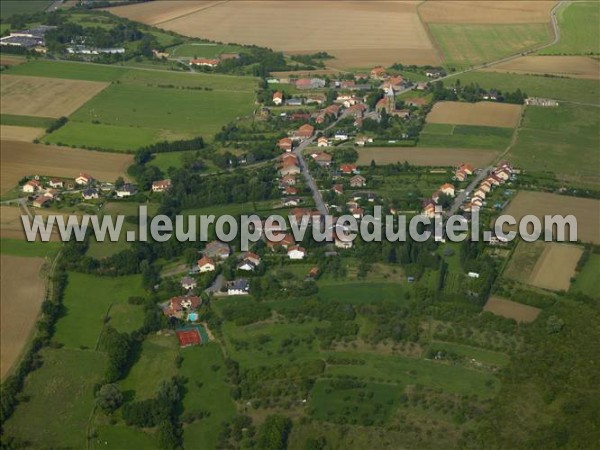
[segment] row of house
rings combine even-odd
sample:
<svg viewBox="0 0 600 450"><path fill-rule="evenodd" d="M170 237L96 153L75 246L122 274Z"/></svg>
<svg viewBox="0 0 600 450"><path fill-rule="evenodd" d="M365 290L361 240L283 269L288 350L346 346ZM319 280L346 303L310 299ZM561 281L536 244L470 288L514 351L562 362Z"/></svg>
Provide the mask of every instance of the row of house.
<svg viewBox="0 0 600 450"><path fill-rule="evenodd" d="M206 67L213 68L218 66L222 61L234 59L240 59L240 53L223 53L217 58L197 58L189 60L189 65L192 66Z"/></svg>
<svg viewBox="0 0 600 450"><path fill-rule="evenodd" d="M435 209L439 202L441 196L446 195L451 197L455 196L455 186L449 183L445 183L436 191L432 195L430 199L425 202L423 210L423 214L432 219L435 215Z"/></svg>
<svg viewBox="0 0 600 450"><path fill-rule="evenodd" d="M498 186L503 184L510 179L514 172L514 170L508 161L502 161L492 170L488 177L483 180L473 192L471 198L463 207L464 211L469 212L478 211L484 204L486 197L495 186Z"/></svg>

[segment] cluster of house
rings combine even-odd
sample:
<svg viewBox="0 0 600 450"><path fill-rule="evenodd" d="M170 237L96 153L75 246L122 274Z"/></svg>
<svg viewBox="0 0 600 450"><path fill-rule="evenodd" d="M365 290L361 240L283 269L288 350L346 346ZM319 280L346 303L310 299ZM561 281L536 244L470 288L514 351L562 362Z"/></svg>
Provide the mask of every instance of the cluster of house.
<svg viewBox="0 0 600 450"><path fill-rule="evenodd" d="M468 176L472 175L475 170L475 169L471 164L467 164L463 163L456 169L454 177L457 181L462 182L466 180Z"/></svg>
<svg viewBox="0 0 600 450"><path fill-rule="evenodd" d="M45 42L45 35L47 31L57 28L54 26L40 25L40 26L30 29L12 32L7 36L0 38L0 45L3 46L19 47L28 49L32 49L37 52L42 53L46 53Z"/></svg>
<svg viewBox="0 0 600 450"><path fill-rule="evenodd" d="M289 259L294 260L302 260L307 256L307 252L304 248L297 244L292 234L284 233L278 233L276 239L272 240L266 238L265 240L267 247L274 251L283 248L286 252ZM299 222L304 215L310 215L311 211L299 208L290 211L290 216Z"/></svg>
<svg viewBox="0 0 600 450"><path fill-rule="evenodd" d="M72 45L74 46L67 47L66 50L68 54L79 55L94 55L92 56L103 54L124 54L126 50L122 47L103 48L93 47L88 47L84 45Z"/></svg>
<svg viewBox="0 0 600 450"><path fill-rule="evenodd" d="M529 97L525 99L525 104L529 106L555 107L559 107L559 103L557 100L546 98L533 97Z"/></svg>
<svg viewBox="0 0 600 450"><path fill-rule="evenodd" d="M471 199L463 206L464 212L469 212L478 211L483 205L487 196L494 187L499 186L503 184L510 179L514 172L514 170L509 162L505 161L501 161L479 185L473 192Z"/></svg>
<svg viewBox="0 0 600 450"><path fill-rule="evenodd" d="M189 61L189 66L196 66L213 68L218 66L222 61L236 59L240 58L240 53L223 53L217 58L196 58Z"/></svg>
<svg viewBox="0 0 600 450"><path fill-rule="evenodd" d="M431 198L426 201L423 210L423 214L432 219L435 215L435 208L438 204L441 196L446 195L451 197L455 196L455 186L449 183L444 183L439 189L432 194Z"/></svg>
<svg viewBox="0 0 600 450"><path fill-rule="evenodd" d="M54 178L50 178L45 181L35 178L27 181L21 188L24 193L36 195L31 205L38 208L47 206L54 200L58 200L61 193L67 190L71 190L77 187L81 188L81 195L84 200L89 200L98 199L102 191L109 193L113 191L117 198L125 198L136 194L137 190L134 185L127 183L115 188L111 183L99 183L89 174L82 172L76 179Z"/></svg>

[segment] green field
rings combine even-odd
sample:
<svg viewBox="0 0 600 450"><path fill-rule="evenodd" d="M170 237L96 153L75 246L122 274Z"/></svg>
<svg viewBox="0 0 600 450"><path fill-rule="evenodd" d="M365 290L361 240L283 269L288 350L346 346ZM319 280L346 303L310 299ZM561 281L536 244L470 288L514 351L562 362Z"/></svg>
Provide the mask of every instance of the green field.
<svg viewBox="0 0 600 450"><path fill-rule="evenodd" d="M175 364L175 359L178 353L178 345L176 336L173 333L169 336L154 336L146 338L143 342L139 359L136 361L124 380L119 383L120 389L124 392L129 392L135 401L139 401L153 397L158 389L161 382L169 379L176 374L177 370Z"/></svg>
<svg viewBox="0 0 600 450"><path fill-rule="evenodd" d="M170 57L210 58L215 58L224 53L238 53L244 50L244 48L236 45L218 44L203 42L191 42L174 47L167 50L170 54Z"/></svg>
<svg viewBox="0 0 600 450"><path fill-rule="evenodd" d="M446 66L456 68L464 68L497 60L507 56L512 55L542 44L549 40L550 36L548 26L543 24L428 24L433 36L444 56Z"/></svg>
<svg viewBox="0 0 600 450"><path fill-rule="evenodd" d="M28 127L47 128L56 121L56 119L30 116L24 116L5 114L0 114L0 125L7 125Z"/></svg>
<svg viewBox="0 0 600 450"><path fill-rule="evenodd" d="M600 138L598 131L600 124L597 107L578 105L565 103L556 108L527 107L522 127L519 133L517 142L510 152L510 157L513 163L520 167L533 171L547 171L554 172L558 178L585 183L600 184L600 177L597 170L600 165L600 155L598 151L600 147Z"/></svg>
<svg viewBox="0 0 600 450"><path fill-rule="evenodd" d="M223 421L232 419L236 412L236 407L230 396L230 388L224 380L225 370L222 350L217 343L209 343L198 347L193 347L181 350L183 361L179 373L188 379L186 386L186 394L183 401L184 414L202 411L208 411L210 415L201 420L195 422L184 427L184 448L215 448L220 425Z"/></svg>
<svg viewBox="0 0 600 450"><path fill-rule="evenodd" d="M62 243L58 242L42 242L38 241L34 242L29 242L22 240L3 238L0 241L0 253L10 255L16 256L35 257L54 258L62 246Z"/></svg>
<svg viewBox="0 0 600 450"><path fill-rule="evenodd" d="M142 146L146 146L158 141L161 134L159 130L146 127L136 127L112 125L85 123L71 121L56 131L44 137L42 141L49 144L60 145L65 145L82 148L113 150L124 152L133 152Z"/></svg>
<svg viewBox="0 0 600 450"><path fill-rule="evenodd" d="M171 152L159 153L155 154L153 159L147 164L157 167L166 174L169 168L179 168L183 167L183 162L182 157L186 154L190 153L194 153L194 151L182 151L178 152Z"/></svg>
<svg viewBox="0 0 600 450"><path fill-rule="evenodd" d="M88 249L86 253L88 256L99 259L110 257L126 249L130 248L131 243L127 241L126 235L128 231L137 231L137 226L124 221L122 231L119 236L119 240L115 242L108 240L101 242L96 241L93 236L90 240ZM137 216L137 209L135 213Z"/></svg>
<svg viewBox="0 0 600 450"><path fill-rule="evenodd" d="M104 354L97 352L63 348L42 350L43 365L28 377L23 394L29 400L21 402L11 418L3 427L3 432L20 440L30 442L32 448L86 448L86 440L87 426L93 404L93 385L101 380L105 364ZM34 430L31 424L35 424Z"/></svg>
<svg viewBox="0 0 600 450"><path fill-rule="evenodd" d="M454 365L398 356L393 356L354 352L337 352L333 355L338 357L357 358L365 360L365 365L328 365L324 374L330 376L351 376L383 383L401 383L407 385L419 384L441 389L446 392L467 395L476 394L482 398L493 396L498 385L497 379L491 374Z"/></svg>
<svg viewBox="0 0 600 450"><path fill-rule="evenodd" d="M63 302L67 313L57 321L54 339L67 347L74 348L85 347L93 349L95 348L104 324L104 319L111 304L127 304L129 296L144 295L141 286L141 276L137 275L118 277L101 277L71 272L68 278L68 283L65 293ZM118 331L134 331L131 329L122 329Z"/></svg>
<svg viewBox="0 0 600 450"><path fill-rule="evenodd" d="M15 75L39 76L55 78L72 79L109 82L117 80L125 73L127 69L121 67L90 63L69 62L59 61L35 60L27 63L12 67L4 73Z"/></svg>
<svg viewBox="0 0 600 450"><path fill-rule="evenodd" d="M515 91L519 88L529 96L549 97L554 99L600 105L600 85L596 80L575 79L529 75L522 75L503 73L475 71L453 77L444 82L453 85L458 79L463 84L474 83L485 89L497 89L503 91Z"/></svg>
<svg viewBox="0 0 600 450"><path fill-rule="evenodd" d="M591 1L592 2L577 2L571 3L559 10L557 14L558 21L558 25L560 29L560 39L558 43L548 48L541 51L540 54L547 54L558 55L562 54L575 55L600 54L600 28L598 25L600 22L600 3Z"/></svg>
<svg viewBox="0 0 600 450"><path fill-rule="evenodd" d="M399 385L389 384L365 383L348 380L318 380L311 393L311 401L309 405L314 419L342 423L372 425L383 425L389 418L396 407L403 389Z"/></svg>
<svg viewBox="0 0 600 450"><path fill-rule="evenodd" d="M492 150L504 150L509 144L513 133L513 129L482 126L440 124L426 124L421 134L418 142L418 146L425 147L464 148L472 148Z"/></svg>
<svg viewBox="0 0 600 450"><path fill-rule="evenodd" d="M575 292L582 292L585 294L596 298L600 296L600 278L598 275L600 272L600 254L591 254L588 261L587 261L580 272L578 272L575 278L575 282L571 285L571 290Z"/></svg>
<svg viewBox="0 0 600 450"><path fill-rule="evenodd" d="M2 0L0 3L0 17L3 19L7 19L16 14L30 14L44 11L54 2L50 0Z"/></svg>

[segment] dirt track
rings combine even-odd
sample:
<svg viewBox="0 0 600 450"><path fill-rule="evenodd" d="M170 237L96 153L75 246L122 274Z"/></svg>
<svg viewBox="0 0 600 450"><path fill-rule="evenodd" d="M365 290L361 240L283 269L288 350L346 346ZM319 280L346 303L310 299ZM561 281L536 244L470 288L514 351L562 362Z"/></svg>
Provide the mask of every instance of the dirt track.
<svg viewBox="0 0 600 450"><path fill-rule="evenodd" d="M31 258L1 255L0 264L0 288L1 292L0 299L0 320L1 324L0 331L0 377L4 378L23 350L37 317L40 306L44 298L45 283L39 274L45 260L41 258Z"/></svg>

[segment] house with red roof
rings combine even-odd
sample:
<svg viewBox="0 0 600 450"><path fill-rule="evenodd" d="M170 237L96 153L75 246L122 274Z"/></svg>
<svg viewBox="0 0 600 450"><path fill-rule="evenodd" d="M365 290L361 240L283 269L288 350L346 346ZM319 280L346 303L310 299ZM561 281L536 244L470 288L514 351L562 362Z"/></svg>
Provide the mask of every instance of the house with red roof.
<svg viewBox="0 0 600 450"><path fill-rule="evenodd" d="M198 59L192 59L189 64L195 66L211 67L212 68L217 67L221 60L217 59L204 58L200 58Z"/></svg>
<svg viewBox="0 0 600 450"><path fill-rule="evenodd" d="M294 136L294 138L298 140L303 140L311 138L314 132L314 127L309 124L305 124L301 126L295 131Z"/></svg>
<svg viewBox="0 0 600 450"><path fill-rule="evenodd" d="M293 142L291 138L286 137L279 140L277 145L280 149L285 151L287 152L291 152L293 148Z"/></svg>
<svg viewBox="0 0 600 450"><path fill-rule="evenodd" d="M198 260L197 262L197 266L200 273L211 272L215 270L216 266L214 260L209 257L205 256Z"/></svg>
<svg viewBox="0 0 600 450"><path fill-rule="evenodd" d="M28 180L22 187L22 191L28 193L33 193L36 191L41 189L42 187L41 183L37 180Z"/></svg>
<svg viewBox="0 0 600 450"><path fill-rule="evenodd" d="M277 91L273 94L272 98L272 102L276 105L278 106L282 104L283 102L283 93L279 91Z"/></svg>
<svg viewBox="0 0 600 450"><path fill-rule="evenodd" d="M346 174L347 175L355 173L357 173L357 168L356 164L341 164L339 168L342 174Z"/></svg>
<svg viewBox="0 0 600 450"><path fill-rule="evenodd" d="M163 309L163 314L170 317L174 317L179 319L183 319L187 313L195 311L201 305L202 301L199 297L195 296L191 296L182 296L172 297L167 303Z"/></svg>

